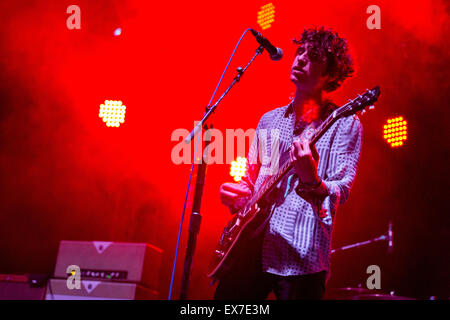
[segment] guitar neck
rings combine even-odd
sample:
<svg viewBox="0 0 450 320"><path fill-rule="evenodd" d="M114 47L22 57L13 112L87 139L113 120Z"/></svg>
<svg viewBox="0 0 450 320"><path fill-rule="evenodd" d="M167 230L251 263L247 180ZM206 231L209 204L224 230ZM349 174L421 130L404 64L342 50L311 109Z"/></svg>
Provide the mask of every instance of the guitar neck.
<svg viewBox="0 0 450 320"><path fill-rule="evenodd" d="M333 111L321 124L316 130L312 138L311 139L310 146L314 145L333 124L339 119L345 116L346 113L349 112L348 107L349 109L350 102L343 106Z"/></svg>
<svg viewBox="0 0 450 320"><path fill-rule="evenodd" d="M261 187L257 192L250 200L248 205L252 206L258 202L270 192L273 187L292 169L293 165L292 161L289 158L279 169L277 173L269 178ZM323 121L319 127L315 131L310 141L311 148L323 135L339 118L343 117L348 110L349 102L343 106L337 109Z"/></svg>

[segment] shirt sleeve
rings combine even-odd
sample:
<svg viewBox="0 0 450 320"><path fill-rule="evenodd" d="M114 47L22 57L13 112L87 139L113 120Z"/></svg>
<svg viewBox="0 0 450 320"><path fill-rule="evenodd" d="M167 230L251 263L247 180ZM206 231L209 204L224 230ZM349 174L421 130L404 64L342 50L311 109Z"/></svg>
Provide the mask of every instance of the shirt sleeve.
<svg viewBox="0 0 450 320"><path fill-rule="evenodd" d="M327 195L319 199L315 199L313 207L317 212L321 218L329 217L331 224L331 219L334 215L338 206L346 202L348 198L356 173L361 151L362 141L362 125L360 121L357 117L347 117L340 122L334 139L331 145L330 156L325 176L323 182L327 189Z"/></svg>

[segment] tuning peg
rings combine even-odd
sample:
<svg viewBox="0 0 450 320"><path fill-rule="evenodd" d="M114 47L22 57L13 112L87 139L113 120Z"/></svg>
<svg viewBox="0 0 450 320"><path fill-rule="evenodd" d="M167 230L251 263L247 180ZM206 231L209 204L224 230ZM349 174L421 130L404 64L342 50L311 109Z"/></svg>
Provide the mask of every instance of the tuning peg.
<svg viewBox="0 0 450 320"><path fill-rule="evenodd" d="M364 115L366 111L366 110L365 109L361 110L361 113L359 114Z"/></svg>

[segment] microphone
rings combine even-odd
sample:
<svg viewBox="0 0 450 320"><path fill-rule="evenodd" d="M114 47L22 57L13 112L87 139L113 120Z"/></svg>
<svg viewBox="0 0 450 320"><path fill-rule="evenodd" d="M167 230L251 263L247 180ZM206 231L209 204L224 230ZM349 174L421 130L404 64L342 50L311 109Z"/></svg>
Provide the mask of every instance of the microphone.
<svg viewBox="0 0 450 320"><path fill-rule="evenodd" d="M277 61L281 59L283 55L283 53L281 49L274 46L264 37L257 31L253 29L250 29L251 32L255 37L258 43L266 49L269 54L271 59L275 61Z"/></svg>
<svg viewBox="0 0 450 320"><path fill-rule="evenodd" d="M393 249L393 236L392 223L393 222L389 221L388 232L388 253L392 253Z"/></svg>

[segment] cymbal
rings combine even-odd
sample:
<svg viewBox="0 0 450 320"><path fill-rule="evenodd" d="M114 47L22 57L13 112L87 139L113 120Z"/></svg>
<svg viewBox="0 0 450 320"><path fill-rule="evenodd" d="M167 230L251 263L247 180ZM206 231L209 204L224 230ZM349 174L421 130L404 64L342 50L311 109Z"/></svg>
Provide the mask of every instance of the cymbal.
<svg viewBox="0 0 450 320"><path fill-rule="evenodd" d="M374 292L374 290L372 290L364 288L357 288L348 287L344 288L339 288L329 289L332 291L347 293L365 293L370 294Z"/></svg>
<svg viewBox="0 0 450 320"><path fill-rule="evenodd" d="M324 299L331 300L352 300L354 296L364 294L373 294L375 290L371 290L364 288L357 288L347 287L345 288L327 288L325 294Z"/></svg>
<svg viewBox="0 0 450 320"><path fill-rule="evenodd" d="M397 296L384 294L361 294L353 297L353 300L416 300L416 299L408 297Z"/></svg>

